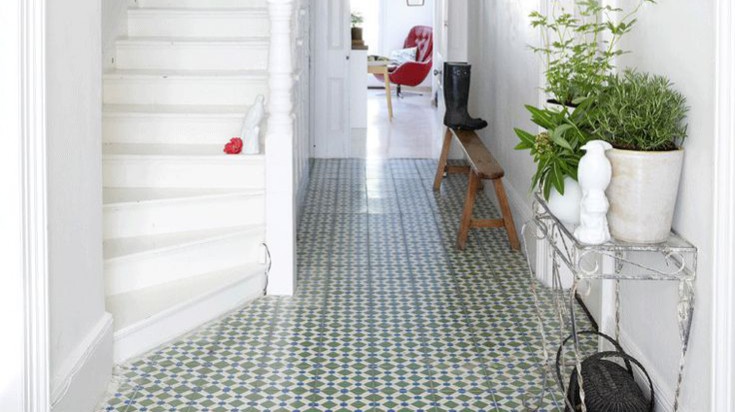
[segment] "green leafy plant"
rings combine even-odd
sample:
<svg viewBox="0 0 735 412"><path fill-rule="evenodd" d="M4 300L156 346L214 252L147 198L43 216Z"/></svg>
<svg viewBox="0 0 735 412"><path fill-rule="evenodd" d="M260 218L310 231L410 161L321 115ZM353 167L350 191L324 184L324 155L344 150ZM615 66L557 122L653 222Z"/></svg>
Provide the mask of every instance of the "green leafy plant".
<svg viewBox="0 0 735 412"><path fill-rule="evenodd" d="M515 132L521 142L514 149L519 150L529 150L537 166L537 170L532 179L532 189L540 188L545 198L549 198L552 188L556 189L560 194L564 195L564 178L568 176L576 180L579 161L583 154L581 148L590 138L587 122L587 113L592 103L591 99L580 100L577 109L571 109L565 106L561 108L539 108L529 105L525 106L531 114L532 122L546 130L540 133L532 133L516 128Z"/></svg>
<svg viewBox="0 0 735 412"><path fill-rule="evenodd" d="M351 23L353 28L359 27L363 22L364 20L363 16L359 13L351 13Z"/></svg>
<svg viewBox="0 0 735 412"><path fill-rule="evenodd" d="M655 0L638 0L637 5L630 11L601 4L600 0L576 0L571 8L565 8L562 4L562 0L551 0L549 15L536 11L530 14L531 26L540 30L542 41L541 47L533 47L534 51L543 56L546 64L546 91L560 104L574 105L578 99L593 96L599 91L614 68L614 58L626 52L618 48L620 39L633 28L636 22L635 16L645 3L655 3Z"/></svg>
<svg viewBox="0 0 735 412"><path fill-rule="evenodd" d="M673 84L667 78L629 70L622 75L610 77L605 88L597 99L594 109L588 112L588 121L595 136L607 141L617 148L622 149L644 151L664 151L677 149L688 135L685 120L688 110L685 97L673 88Z"/></svg>

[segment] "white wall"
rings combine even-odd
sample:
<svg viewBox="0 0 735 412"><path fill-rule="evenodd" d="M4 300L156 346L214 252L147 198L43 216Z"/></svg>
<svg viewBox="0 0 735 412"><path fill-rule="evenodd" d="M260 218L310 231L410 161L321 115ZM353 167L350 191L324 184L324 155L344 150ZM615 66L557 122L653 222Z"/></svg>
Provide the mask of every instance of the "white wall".
<svg viewBox="0 0 735 412"><path fill-rule="evenodd" d="M493 1L469 0L469 60L472 65L470 112L473 116L485 118L489 123L489 127L479 132L481 137L507 173L504 180L513 211L516 225L520 230L520 225L530 217L529 183L534 172L534 164L527 152L520 152L513 149L517 142L513 131L514 127L536 130L524 105L537 103L539 99L540 64L538 59L529 49L528 45L535 42L536 33L530 28L528 14L538 8L538 1L497 0Z"/></svg>
<svg viewBox="0 0 735 412"><path fill-rule="evenodd" d="M294 168L296 224L297 226L301 216L302 208L309 182L310 152L310 120L311 116L310 109L311 76L309 62L311 51L311 41L310 37L311 25L311 0L301 0L296 2L295 24L293 36L296 43L301 42L302 47L298 49L294 60L295 72L299 75L294 88L294 109L295 113L294 126Z"/></svg>
<svg viewBox="0 0 735 412"><path fill-rule="evenodd" d="M638 28L625 39L622 47L634 52L621 60L621 66L630 66L669 77L686 97L691 108L689 116L689 137L685 144L685 162L673 228L699 247L699 270L697 284L696 310L686 373L682 411L709 411L711 382L710 351L712 279L713 190L712 183L714 174L715 40L715 1L668 0L645 8L639 17ZM678 358L678 339L672 311L676 302L676 290L674 285L628 285L623 288L623 299L625 331L648 360L654 370L662 376L669 388L673 388L675 376L674 366ZM622 0L623 5L630 6L632 0Z"/></svg>
<svg viewBox="0 0 735 412"><path fill-rule="evenodd" d="M707 411L710 404L710 307L712 267L708 258L711 254L714 120L714 6L712 1L669 0L643 9L636 30L627 37L623 46L634 53L622 58L621 63L670 77L687 97L691 110L689 118L690 137L685 145L686 157L674 226L676 230L700 248L696 308L681 411ZM470 31L478 41L470 42L470 61L474 64L471 112L488 120L491 125L480 134L506 171L506 180L518 226L528 211L527 193L534 166L527 153L513 150L516 141L512 127L534 129L522 104L535 104L539 102L540 68L537 58L526 46L537 43L537 34L529 27L528 14L544 0L521 2L513 0L470 0ZM671 406L679 352L678 333L676 323L676 286L657 283L627 283L622 288L623 336L627 348L643 361L657 380L664 410ZM634 0L622 0L623 5L630 5Z"/></svg>
<svg viewBox="0 0 735 412"><path fill-rule="evenodd" d="M97 0L69 0L64 2L47 0L47 88L48 196L51 346L50 351L51 361L52 391L60 402L54 411L90 412L103 395L111 370L112 362L110 316L105 312L102 254L101 97L101 2ZM66 396L61 397L68 384Z"/></svg>

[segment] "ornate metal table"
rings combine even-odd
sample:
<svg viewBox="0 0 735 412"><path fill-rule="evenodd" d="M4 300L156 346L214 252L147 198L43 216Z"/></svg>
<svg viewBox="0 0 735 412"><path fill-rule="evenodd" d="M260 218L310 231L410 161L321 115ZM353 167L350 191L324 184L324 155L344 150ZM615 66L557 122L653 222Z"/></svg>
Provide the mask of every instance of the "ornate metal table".
<svg viewBox="0 0 735 412"><path fill-rule="evenodd" d="M601 245L590 245L579 242L568 228L552 214L542 195L536 193L534 199L534 218L522 227L524 250L528 259L531 287L543 345L544 389L540 396L544 396L551 367L547 343L547 335L541 310L537 287L537 280L530 261L526 241L528 237L547 241L550 247L552 264L551 270L554 308L558 319L561 344L566 335L565 326L570 327L573 345L570 362L576 369L583 411L587 412L581 370L580 344L575 310L577 293L580 282L587 280L612 280L615 284L615 339L620 340L620 282L637 280L678 282L678 299L677 316L681 348L675 397L674 410L678 410L680 394L694 306L694 285L697 263L697 248L673 231L666 242L658 244L632 244L614 240ZM562 286L561 265L565 266L571 274L571 286L567 292ZM562 363L566 364L568 355L562 346Z"/></svg>

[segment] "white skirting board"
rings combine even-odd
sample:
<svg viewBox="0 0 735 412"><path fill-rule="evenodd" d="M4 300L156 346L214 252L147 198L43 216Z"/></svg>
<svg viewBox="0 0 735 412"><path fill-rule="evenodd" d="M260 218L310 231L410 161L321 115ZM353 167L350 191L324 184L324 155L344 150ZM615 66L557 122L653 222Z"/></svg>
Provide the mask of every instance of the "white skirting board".
<svg viewBox="0 0 735 412"><path fill-rule="evenodd" d="M521 192L514 187L507 178L503 178L503 183L510 206L517 232L520 237L523 224L529 221L533 218L533 213L530 204L531 202L529 197L521 195ZM485 184L484 191L494 204L499 211L500 209L499 204L492 184ZM529 252L532 258L531 262L535 262L535 240L531 237L524 240L528 241ZM522 192L527 193L525 189Z"/></svg>
<svg viewBox="0 0 735 412"><path fill-rule="evenodd" d="M107 385L111 378L111 369L113 354L113 317L106 312L85 338L69 356L63 362L57 373L52 378L52 412L77 412L92 411L106 393Z"/></svg>

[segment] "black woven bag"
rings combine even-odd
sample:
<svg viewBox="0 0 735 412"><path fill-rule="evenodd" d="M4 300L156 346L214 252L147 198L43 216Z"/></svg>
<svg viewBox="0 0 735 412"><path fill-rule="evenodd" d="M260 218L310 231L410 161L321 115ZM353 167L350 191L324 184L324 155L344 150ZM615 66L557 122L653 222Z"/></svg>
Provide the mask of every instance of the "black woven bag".
<svg viewBox="0 0 735 412"><path fill-rule="evenodd" d="M654 412L655 399L652 381L644 367L634 358L626 354L618 342L606 335L597 332L585 331L578 335L596 335L604 338L615 346L616 351L601 352L592 355L581 361L584 382L585 402L588 412ZM577 372L576 367L572 372L568 388L564 388L563 380L561 374L561 359L562 347L574 336L569 336L557 352L556 364L558 381L562 391L566 393L567 401L565 412L574 412L581 411L581 403ZM631 363L641 370L648 381L650 396L648 400L635 380L633 369ZM622 359L625 367L611 360L613 358ZM574 406L573 410L570 405Z"/></svg>

